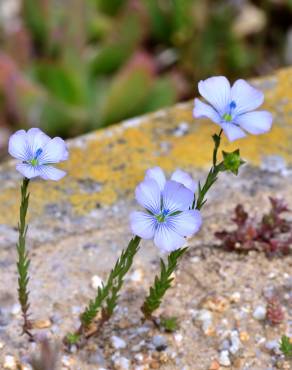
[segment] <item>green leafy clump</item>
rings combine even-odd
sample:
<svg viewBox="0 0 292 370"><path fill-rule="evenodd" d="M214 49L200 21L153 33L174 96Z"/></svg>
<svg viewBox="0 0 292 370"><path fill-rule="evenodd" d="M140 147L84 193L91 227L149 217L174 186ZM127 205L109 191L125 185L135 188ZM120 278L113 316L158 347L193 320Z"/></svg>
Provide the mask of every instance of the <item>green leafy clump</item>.
<svg viewBox="0 0 292 370"><path fill-rule="evenodd" d="M133 259L139 248L140 238L135 236L130 242L127 248L123 250L121 256L117 261L114 267L111 271L106 283L97 289L97 294L95 299L90 301L89 304L81 316L81 320L83 328L88 327L93 321L99 311L102 310L102 321L108 320L112 315L117 303L119 296L119 292L123 284L125 276L132 265Z"/></svg>
<svg viewBox="0 0 292 370"><path fill-rule="evenodd" d="M164 328L167 332L175 332L178 328L179 325L178 324L177 317L162 317L160 322L160 326Z"/></svg>
<svg viewBox="0 0 292 370"><path fill-rule="evenodd" d="M66 340L69 345L73 345L78 343L80 339L80 335L76 333L68 333L66 337Z"/></svg>
<svg viewBox="0 0 292 370"><path fill-rule="evenodd" d="M141 309L146 319L150 319L152 317L152 313L159 307L164 296L166 292L170 287L173 280L172 274L177 267L179 260L182 256L187 250L187 248L180 248L170 253L167 260L167 264L161 258L160 262L160 275L155 277L154 284L150 289L148 294Z"/></svg>
<svg viewBox="0 0 292 370"><path fill-rule="evenodd" d="M280 349L285 357L290 359L291 357L292 359L292 339L285 335L283 335L280 341Z"/></svg>

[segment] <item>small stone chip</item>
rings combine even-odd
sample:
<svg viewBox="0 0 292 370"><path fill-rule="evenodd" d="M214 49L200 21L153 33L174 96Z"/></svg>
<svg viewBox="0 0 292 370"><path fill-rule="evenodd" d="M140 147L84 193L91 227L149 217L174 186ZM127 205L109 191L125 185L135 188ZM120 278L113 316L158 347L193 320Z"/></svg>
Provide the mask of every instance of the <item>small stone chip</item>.
<svg viewBox="0 0 292 370"><path fill-rule="evenodd" d="M112 336L111 339L112 346L116 349L122 349L126 348L127 345L125 341L121 338L117 336Z"/></svg>
<svg viewBox="0 0 292 370"><path fill-rule="evenodd" d="M3 368L9 370L16 370L18 365L17 366L17 362L16 360L13 356L9 355L6 355L4 359Z"/></svg>
<svg viewBox="0 0 292 370"><path fill-rule="evenodd" d="M240 332L239 336L241 341L243 342L247 342L248 341L250 337L248 333L244 331Z"/></svg>
<svg viewBox="0 0 292 370"><path fill-rule="evenodd" d="M135 270L134 270L132 274L131 274L129 278L132 282L136 282L138 283L142 281L144 276L144 274L142 270L143 269L137 269Z"/></svg>
<svg viewBox="0 0 292 370"><path fill-rule="evenodd" d="M220 352L219 361L220 365L225 366L227 367L231 365L231 362L229 356L229 352L226 350L224 350Z"/></svg>
<svg viewBox="0 0 292 370"><path fill-rule="evenodd" d="M259 321L264 320L266 317L266 307L262 306L257 306L253 312L253 318Z"/></svg>
<svg viewBox="0 0 292 370"><path fill-rule="evenodd" d="M21 308L20 304L17 303L12 306L11 311L12 315L18 316L16 315L20 314L21 310Z"/></svg>
<svg viewBox="0 0 292 370"><path fill-rule="evenodd" d="M230 334L231 346L230 346L229 350L234 356L237 353L241 346L241 343L238 332L237 330L232 330Z"/></svg>
<svg viewBox="0 0 292 370"><path fill-rule="evenodd" d="M157 351L164 351L167 347L167 341L165 337L161 335L156 335L152 338L152 342Z"/></svg>
<svg viewBox="0 0 292 370"><path fill-rule="evenodd" d="M241 296L240 292L234 292L230 297L230 302L233 303L239 303L241 298Z"/></svg>
<svg viewBox="0 0 292 370"><path fill-rule="evenodd" d="M130 368L130 362L127 358L123 357L116 357L114 360L114 369L117 370L129 370Z"/></svg>
<svg viewBox="0 0 292 370"><path fill-rule="evenodd" d="M217 360L213 360L211 364L210 365L209 370L219 370L220 366L219 362Z"/></svg>
<svg viewBox="0 0 292 370"><path fill-rule="evenodd" d="M37 329L45 329L51 327L52 323L49 319L44 319L42 320L35 320L33 323L33 327Z"/></svg>

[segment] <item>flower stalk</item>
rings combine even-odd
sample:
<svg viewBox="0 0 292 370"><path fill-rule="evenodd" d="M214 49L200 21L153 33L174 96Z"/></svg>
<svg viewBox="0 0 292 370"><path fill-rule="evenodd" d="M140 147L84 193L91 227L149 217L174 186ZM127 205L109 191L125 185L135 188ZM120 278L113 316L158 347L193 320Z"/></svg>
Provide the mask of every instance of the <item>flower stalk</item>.
<svg viewBox="0 0 292 370"><path fill-rule="evenodd" d="M154 320L152 316L153 312L158 309L166 292L171 286L172 281L171 274L176 270L179 261L189 248L187 247L183 248L180 248L171 252L167 258L167 264L161 258L160 262L160 275L155 277L153 285L149 288L149 293L144 302L141 309L145 319ZM200 210L206 202L205 197L208 191L215 182L220 171L224 171L225 169L223 162L217 164L217 156L221 141L221 136L223 131L222 128L217 136L217 134L213 135L214 146L213 155L213 163L202 188L199 182L197 202L195 197L192 205L192 209Z"/></svg>
<svg viewBox="0 0 292 370"><path fill-rule="evenodd" d="M70 343L74 342L78 342L81 335L87 338L97 333L103 324L110 319L117 305L120 291L123 285L125 276L131 267L135 256L139 249L139 245L141 238L135 235L130 241L126 249L122 251L121 255L118 259L114 267L111 271L109 275L106 283L97 289L97 293L95 299L91 300L80 317L81 325L76 333L67 335L65 341ZM88 334L86 332L93 323L99 312L101 312L101 318L97 327L96 330L92 331Z"/></svg>
<svg viewBox="0 0 292 370"><path fill-rule="evenodd" d="M23 319L23 327L22 325L23 334L27 334L30 339L33 339L33 334L31 333L32 325L31 321L29 319L29 308L30 308L28 287L29 277L28 271L30 262L26 248L26 236L28 228L26 224L26 219L29 202L29 197L28 188L30 179L24 178L21 188L21 200L19 216L18 230L19 234L17 246L18 262L17 261L18 281L18 297L21 308Z"/></svg>
<svg viewBox="0 0 292 370"><path fill-rule="evenodd" d="M152 319L152 313L160 306L162 299L166 292L171 286L173 279L172 274L177 267L179 261L188 248L180 248L170 253L167 259L167 263L166 265L162 258L160 260L160 275L155 277L154 283L152 287L150 287L149 293L145 300L141 310L144 316L144 319Z"/></svg>
<svg viewBox="0 0 292 370"><path fill-rule="evenodd" d="M198 190L198 197L197 201L195 200L194 199L193 208L195 207L198 210L200 210L206 202L205 196L213 184L217 181L217 177L219 173L219 172L224 170L224 166L222 162L218 164L217 163L217 156L218 152L221 142L221 137L223 130L221 129L219 133L220 134L214 134L212 137L214 142L213 159L213 165L210 170L208 174L204 184L203 187L201 185L199 181Z"/></svg>

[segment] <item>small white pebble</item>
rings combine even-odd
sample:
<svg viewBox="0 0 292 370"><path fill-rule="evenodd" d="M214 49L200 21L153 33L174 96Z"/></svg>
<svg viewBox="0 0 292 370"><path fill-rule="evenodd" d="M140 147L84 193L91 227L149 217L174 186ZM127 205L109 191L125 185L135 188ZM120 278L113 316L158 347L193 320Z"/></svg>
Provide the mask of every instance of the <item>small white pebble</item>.
<svg viewBox="0 0 292 370"><path fill-rule="evenodd" d="M4 348L5 344L6 343L0 342L0 350Z"/></svg>
<svg viewBox="0 0 292 370"><path fill-rule="evenodd" d="M29 365L21 365L21 370L33 370L33 368Z"/></svg>
<svg viewBox="0 0 292 370"><path fill-rule="evenodd" d="M139 362L143 362L144 358L143 354L141 353L137 353L137 355L136 353L134 357L135 359L135 360Z"/></svg>
<svg viewBox="0 0 292 370"><path fill-rule="evenodd" d="M197 263L201 261L201 258L197 256L193 256L195 257L191 257L190 260L191 263Z"/></svg>
<svg viewBox="0 0 292 370"><path fill-rule="evenodd" d="M143 280L144 274L142 270L141 269L137 269L130 275L129 279L133 282L141 282Z"/></svg>
<svg viewBox="0 0 292 370"><path fill-rule="evenodd" d="M150 330L149 327L145 326L140 326L142 327L138 327L136 330L136 331L138 335L143 334L149 331Z"/></svg>
<svg viewBox="0 0 292 370"><path fill-rule="evenodd" d="M202 323L202 330L206 333L212 325L212 318L213 318L212 314L209 310L203 309L199 311L197 316L196 319Z"/></svg>
<svg viewBox="0 0 292 370"><path fill-rule="evenodd" d="M260 320L264 320L266 317L266 307L262 306L257 306L253 312L253 318L260 321Z"/></svg>
<svg viewBox="0 0 292 370"><path fill-rule="evenodd" d="M123 357L116 357L114 360L114 366L116 370L129 370L130 368L130 362L127 358Z"/></svg>
<svg viewBox="0 0 292 370"><path fill-rule="evenodd" d="M11 313L16 316L17 315L21 312L21 308L20 304L17 303L13 305L11 309Z"/></svg>
<svg viewBox="0 0 292 370"><path fill-rule="evenodd" d="M233 303L238 303L240 301L241 297L241 296L240 292L234 292L230 297L230 301Z"/></svg>
<svg viewBox="0 0 292 370"><path fill-rule="evenodd" d="M226 350L224 350L220 352L219 359L219 364L223 366L230 366L231 364L231 362L229 356L229 352Z"/></svg>
<svg viewBox="0 0 292 370"><path fill-rule="evenodd" d="M102 286L103 282L103 281L98 275L94 275L93 277L92 275L91 281L91 285L93 289L97 290L98 288Z"/></svg>
<svg viewBox="0 0 292 370"><path fill-rule="evenodd" d="M191 317L193 320L196 319L199 313L199 310L191 309L189 309L189 313Z"/></svg>
<svg viewBox="0 0 292 370"><path fill-rule="evenodd" d="M270 274L269 272L268 278L270 279L274 279L277 275L277 273L275 272L271 272Z"/></svg>
<svg viewBox="0 0 292 370"><path fill-rule="evenodd" d="M111 339L112 346L116 349L122 349L126 348L127 345L125 341L121 338L116 336L112 336Z"/></svg>
<svg viewBox="0 0 292 370"><path fill-rule="evenodd" d="M139 352L141 349L145 344L145 340L140 341L138 344L137 344L132 347L131 350L133 352Z"/></svg>
<svg viewBox="0 0 292 370"><path fill-rule="evenodd" d="M182 334L180 333L175 333L174 336L175 341L179 344L182 342L183 338Z"/></svg>
<svg viewBox="0 0 292 370"><path fill-rule="evenodd" d="M279 354L279 350L280 346L279 340L270 340L265 343L265 348L277 354L278 352Z"/></svg>
<svg viewBox="0 0 292 370"><path fill-rule="evenodd" d="M69 366L69 369L71 365L71 361L69 356L64 355L62 358L62 365L68 368Z"/></svg>
<svg viewBox="0 0 292 370"><path fill-rule="evenodd" d="M81 312L81 307L79 306L73 306L71 309L72 314L75 315L82 313Z"/></svg>
<svg viewBox="0 0 292 370"><path fill-rule="evenodd" d="M12 370L16 370L17 368L17 363L14 357L10 355L6 355L4 359L3 368L5 369Z"/></svg>
<svg viewBox="0 0 292 370"><path fill-rule="evenodd" d="M241 346L241 343L238 332L237 330L232 330L230 334L231 345L229 349L229 350L233 355L237 353Z"/></svg>
<svg viewBox="0 0 292 370"><path fill-rule="evenodd" d="M154 335L152 339L152 343L156 349L166 349L167 347L167 340L165 336L159 335Z"/></svg>

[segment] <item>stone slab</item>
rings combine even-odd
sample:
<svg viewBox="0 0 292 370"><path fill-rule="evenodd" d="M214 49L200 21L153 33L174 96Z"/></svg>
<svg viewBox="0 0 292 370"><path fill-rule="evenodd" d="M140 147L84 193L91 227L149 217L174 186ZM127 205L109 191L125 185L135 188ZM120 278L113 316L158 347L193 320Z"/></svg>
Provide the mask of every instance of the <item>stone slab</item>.
<svg viewBox="0 0 292 370"><path fill-rule="evenodd" d="M203 211L204 227L190 242L190 250L177 272L174 286L167 296L160 313L179 316L181 341L172 334L163 334L168 342L168 351L162 354L149 350L154 336L160 334L155 327L147 326L144 333L139 331L142 325L139 308L159 265L158 252L151 242L143 242L137 257L126 288L122 293L120 306L113 320L98 338L93 338L88 347L78 353L68 355L69 368L87 370L98 368L119 369L114 364L115 351L110 344L111 335L116 335L127 341L127 347L118 353L130 361L130 370L140 365L132 348L142 340L146 343L139 353L151 356L152 365L167 370L182 369L195 370L208 369L213 361L219 358L220 346L230 331L246 332L249 339L242 344L241 365L236 355L231 360L237 362L237 368L268 369L275 357L264 349L264 343L270 340L278 340L283 333L289 331L291 288L291 257L268 260L263 254L251 253L246 256L231 254L215 248L214 232L231 226L231 211L239 201L258 218L267 210L269 196L283 196L292 209L292 150L291 146L292 128L292 67L253 82L266 93L265 108L272 111L275 118L271 133L238 141L231 145L224 138L222 148L229 150L239 146L243 156L249 164L242 169L238 177L224 173L208 196L209 200ZM58 183L35 181L31 187L30 225L28 239L32 259L30 289L34 318L51 318L52 324L47 333L52 338L60 340L64 334L78 325L78 315L94 291L90 285L93 274L105 279L112 265L131 237L128 222L129 211L137 208L134 198L134 189L148 167L159 165L169 173L178 167L188 170L198 180L203 179L210 164L212 142L210 136L218 129L207 120L192 120L192 102L124 122L114 127L87 135L70 141L70 159L64 166L69 175ZM27 343L19 334L20 314L12 310L16 302L15 245L19 186L21 179L14 169L14 161L0 167L0 265L1 269L0 290L0 341L4 346L0 351L0 365L8 354L21 359L35 350L35 346ZM286 310L286 318L282 325L275 328L256 322L252 317L253 308L265 302L263 293L272 288L284 293L283 304ZM229 303L225 311L212 313L215 333L204 334L200 324L195 318L195 311L202 309L202 302L210 296L219 297ZM105 363L89 363L89 357L102 348ZM240 296L239 302L231 303L231 295L238 292Z"/></svg>
<svg viewBox="0 0 292 370"><path fill-rule="evenodd" d="M40 241L52 240L74 232L78 224L79 231L94 228L104 216L100 209L106 209L122 200L132 200L134 187L143 177L146 169L157 164L169 172L177 168L183 168L191 172L206 169L210 165L211 135L218 130L216 125L205 119L195 120L192 117L193 102L188 102L148 115L126 121L116 126L89 134L70 141L70 160L62 166L69 174L59 183L36 181L31 186L32 195L30 212L31 230L31 238ZM256 86L264 91L265 95L264 109L270 110L274 116L274 124L270 134L249 137L231 144L224 138L222 143L226 151L240 147L243 158L252 165L277 171L285 171L287 165L292 164L292 68L287 68L265 78L252 81ZM5 244L10 237L13 239L13 229L17 222L20 177L14 169L14 162L10 162L0 168L0 228L8 233L6 238L0 237L0 245Z"/></svg>

